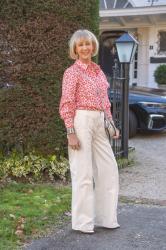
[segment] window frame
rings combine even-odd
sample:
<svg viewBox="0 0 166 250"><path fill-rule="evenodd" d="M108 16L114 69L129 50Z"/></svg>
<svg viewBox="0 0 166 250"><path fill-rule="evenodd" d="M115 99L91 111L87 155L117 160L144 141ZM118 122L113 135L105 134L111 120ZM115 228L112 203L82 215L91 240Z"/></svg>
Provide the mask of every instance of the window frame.
<svg viewBox="0 0 166 250"><path fill-rule="evenodd" d="M166 55L166 30L159 30L158 33L158 55ZM164 41L162 41L162 45L161 46L161 41L162 37L161 33L164 33L165 37L165 40L163 37ZM164 49L160 47L164 45L165 45L165 48Z"/></svg>

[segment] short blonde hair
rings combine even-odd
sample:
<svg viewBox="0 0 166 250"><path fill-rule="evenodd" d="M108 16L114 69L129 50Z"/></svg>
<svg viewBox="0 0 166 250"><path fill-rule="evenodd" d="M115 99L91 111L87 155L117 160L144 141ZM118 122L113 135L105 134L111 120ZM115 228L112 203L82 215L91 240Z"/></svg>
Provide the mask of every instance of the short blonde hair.
<svg viewBox="0 0 166 250"><path fill-rule="evenodd" d="M88 30L84 29L80 29L80 30L75 31L73 35L72 35L70 40L69 43L69 52L70 58L75 60L79 58L78 57L76 51L76 44L79 40L83 38L84 39L92 41L93 48L93 52L92 57L96 56L98 52L99 46L99 45L98 41L96 37L93 33Z"/></svg>

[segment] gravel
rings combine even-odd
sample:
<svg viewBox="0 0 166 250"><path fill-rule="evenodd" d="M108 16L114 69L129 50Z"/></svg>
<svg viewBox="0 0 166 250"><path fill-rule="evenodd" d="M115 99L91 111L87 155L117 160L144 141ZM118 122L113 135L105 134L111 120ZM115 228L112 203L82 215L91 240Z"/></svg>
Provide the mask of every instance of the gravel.
<svg viewBox="0 0 166 250"><path fill-rule="evenodd" d="M47 237L33 241L23 249L28 250L131 250L135 249L142 250L166 250L166 188L165 184L166 176L166 133L159 133L161 134L139 135L131 140L130 140L129 145L135 148L134 156L135 160L134 166L123 169L120 170L120 197L126 197L125 203L118 202L118 221L122 227L112 230L101 228L95 228L95 234L91 235L82 234L72 231L70 222ZM144 204L136 204L139 200L144 201ZM131 199L133 204L127 202Z"/></svg>
<svg viewBox="0 0 166 250"><path fill-rule="evenodd" d="M162 201L166 201L166 184L165 186L166 180L166 133L158 133L160 134L139 135L129 141L129 146L135 147L134 155L135 163L133 167L123 168L125 169L120 170L120 195L124 196L141 198L154 199Z"/></svg>

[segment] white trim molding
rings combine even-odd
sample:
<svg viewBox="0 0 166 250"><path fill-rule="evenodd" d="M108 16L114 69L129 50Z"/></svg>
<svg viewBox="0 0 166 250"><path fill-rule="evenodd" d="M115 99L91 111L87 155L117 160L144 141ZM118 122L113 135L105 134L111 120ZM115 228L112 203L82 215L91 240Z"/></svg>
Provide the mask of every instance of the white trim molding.
<svg viewBox="0 0 166 250"><path fill-rule="evenodd" d="M99 13L100 17L109 17L128 16L135 16L149 15L162 14L166 14L166 4L165 6L161 6L145 7L140 7L132 8L126 9L128 8L122 9L114 9L100 10Z"/></svg>

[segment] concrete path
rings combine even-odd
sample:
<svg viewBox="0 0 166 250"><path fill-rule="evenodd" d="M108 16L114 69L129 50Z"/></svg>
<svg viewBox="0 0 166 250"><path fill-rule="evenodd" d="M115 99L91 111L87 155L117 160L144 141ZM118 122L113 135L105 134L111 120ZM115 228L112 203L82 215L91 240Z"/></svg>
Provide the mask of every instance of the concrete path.
<svg viewBox="0 0 166 250"><path fill-rule="evenodd" d="M109 230L111 229L97 228L95 230L95 234L91 235L87 235L72 231L70 223L58 230L48 237L33 241L31 245L30 245L23 249L30 250L131 250L135 249L142 250L166 250L166 134L164 133L159 135L139 135L130 141L130 146L134 146L136 148L135 155L135 166L120 170L120 200L118 208L118 220L121 226L119 229Z"/></svg>

